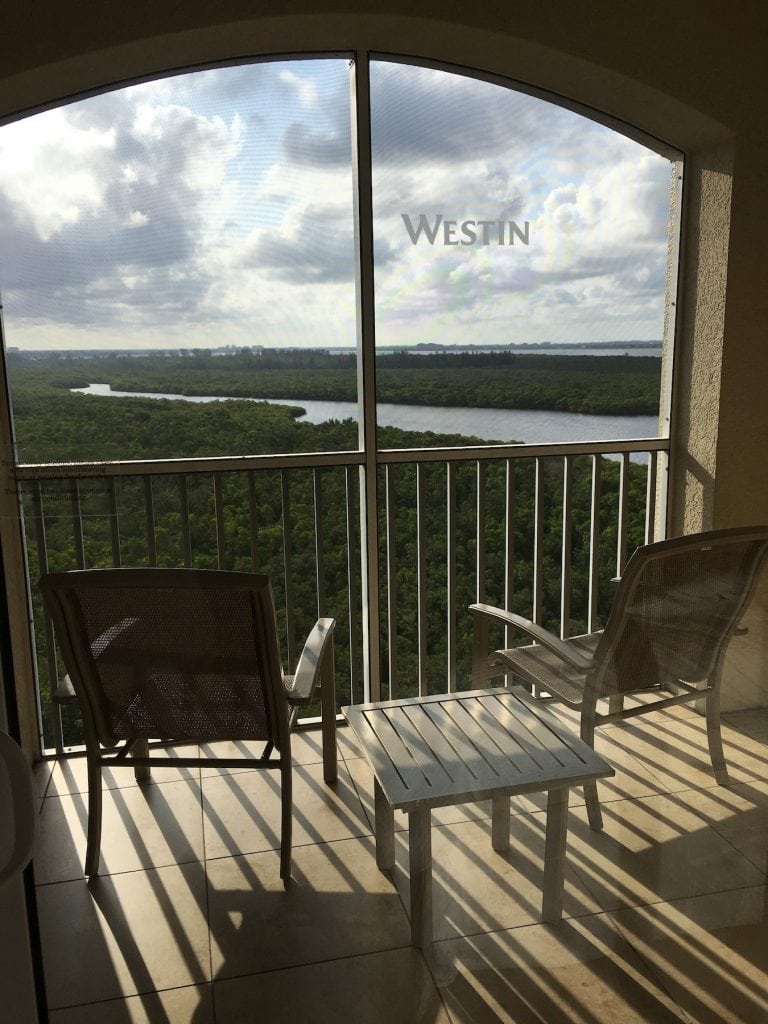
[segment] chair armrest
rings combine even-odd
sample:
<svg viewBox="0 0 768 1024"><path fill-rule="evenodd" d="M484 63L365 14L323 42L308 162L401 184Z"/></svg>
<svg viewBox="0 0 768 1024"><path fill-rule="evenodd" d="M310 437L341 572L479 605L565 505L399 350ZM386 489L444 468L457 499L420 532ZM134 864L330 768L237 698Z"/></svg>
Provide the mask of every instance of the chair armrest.
<svg viewBox="0 0 768 1024"><path fill-rule="evenodd" d="M308 637L299 660L295 675L286 680L287 687L286 698L290 705L297 706L310 703L315 689L320 681L321 667L329 645L332 645L334 628L336 623L334 618L323 618L318 620Z"/></svg>
<svg viewBox="0 0 768 1024"><path fill-rule="evenodd" d="M471 604L468 609L475 615L482 616L523 633L527 635L577 670L582 671L587 671L592 668L593 662L576 651L571 644L561 639L539 625L517 614L493 606L482 604Z"/></svg>
<svg viewBox="0 0 768 1024"><path fill-rule="evenodd" d="M76 702L78 698L73 686L70 676L67 673L60 681L54 693L52 698L55 703L63 704L67 703Z"/></svg>

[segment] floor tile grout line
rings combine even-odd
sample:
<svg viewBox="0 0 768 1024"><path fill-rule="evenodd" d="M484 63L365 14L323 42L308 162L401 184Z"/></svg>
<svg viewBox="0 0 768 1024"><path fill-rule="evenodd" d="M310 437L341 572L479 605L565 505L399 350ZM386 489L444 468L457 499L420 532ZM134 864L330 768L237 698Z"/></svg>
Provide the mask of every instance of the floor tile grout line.
<svg viewBox="0 0 768 1024"><path fill-rule="evenodd" d="M676 897L669 899L659 899L638 903L632 903L615 907L601 909L598 913L605 913L611 915L632 911L643 910L648 908L687 902L697 899L703 899L730 893L736 893L746 891L751 889L768 888L768 877L765 882L753 882L726 888L719 888L703 892ZM582 875L582 881L587 884ZM597 897L593 896L597 903ZM579 918L586 915L578 915ZM575 918L577 915L570 915Z"/></svg>
<svg viewBox="0 0 768 1024"><path fill-rule="evenodd" d="M159 781L153 777L148 784L153 787L162 787L184 783L193 783L200 785L202 780L199 772L197 777L181 777ZM45 799L50 800L79 797L87 798L88 792L87 787L83 789L77 789L54 793L46 793ZM124 785L112 786L102 785L102 793L119 792L127 790L142 790L146 784L132 782ZM179 772L191 769L174 769ZM160 770L165 770L163 765Z"/></svg>
<svg viewBox="0 0 768 1024"><path fill-rule="evenodd" d="M115 1003L123 1003L131 999L142 999L148 996L186 990L203 989L212 986L212 981L169 986L157 989L147 989L142 991L83 1002L63 1004L49 1007L49 1011L53 1013L61 1011L79 1009L94 1006L104 1006Z"/></svg>
<svg viewBox="0 0 768 1024"><path fill-rule="evenodd" d="M96 878L103 880L115 878L120 878L152 871L160 872L175 868L183 868L197 865L204 869L205 863L202 859L190 859L158 864L144 865L120 871L108 872L100 871ZM77 883L88 883L85 874L77 877L60 879L43 882L36 882L35 886L36 890L47 889L59 885L71 885ZM267 853L272 851L262 851Z"/></svg>
<svg viewBox="0 0 768 1024"><path fill-rule="evenodd" d="M203 857L186 860L169 861L169 863L144 865L120 871L108 872L100 872L99 878L110 878L121 877L148 871L159 871L175 867L198 864L207 872L206 865L210 862L215 862L244 857L259 856L269 854L279 854L279 846L259 850L241 851L208 857L204 853ZM292 844L294 850L303 849L314 846L324 846L356 839L367 839L373 837L373 831L369 831L356 835L352 835L310 842ZM56 885L72 884L85 881L85 875L76 877L57 879L49 881L36 883L36 889L47 888ZM203 836L203 852L205 847L205 841Z"/></svg>
<svg viewBox="0 0 768 1024"><path fill-rule="evenodd" d="M627 910L641 909L642 908L629 907L611 911L605 911L606 916L618 934L632 951L647 972L650 978L666 996L679 1012L685 1024L697 1024L694 1020L669 990L663 977L654 965L635 944L615 916L619 912ZM669 905L670 901L661 901L664 905ZM662 904L656 903L649 906L658 906Z"/></svg>
<svg viewBox="0 0 768 1024"><path fill-rule="evenodd" d="M393 945L357 953L343 954L325 959L309 960L294 964L288 964L278 967L274 967L259 971L248 971L241 974L224 975L216 979L214 984L220 984L252 977L261 977L282 974L305 967L313 967L356 960L404 950L415 949L409 941L399 945Z"/></svg>
<svg viewBox="0 0 768 1024"><path fill-rule="evenodd" d="M709 826L724 840L730 845L733 850L739 854L759 871L763 871L765 875L765 882L763 884L768 888L768 861L764 858L763 863L757 864L749 855L745 853L730 839L729 835L721 833L715 825ZM722 892L737 891L731 889L727 889ZM745 886L739 888L750 888L754 886ZM762 883L754 883L758 885Z"/></svg>
<svg viewBox="0 0 768 1024"><path fill-rule="evenodd" d="M650 976L671 1002L678 1010L684 1020L688 1024L697 1024L694 1019L680 1003L670 990L663 976L657 968L642 952L634 943L617 920L609 913L609 918L618 932L633 952L637 956L639 961L648 972Z"/></svg>
<svg viewBox="0 0 768 1024"><path fill-rule="evenodd" d="M216 1024L215 994L213 986L213 970L212 939L210 921L210 892L208 876L205 819L205 799L201 764L199 776L200 819L201 839L202 865L204 874L205 914L206 927L208 942L208 954L209 958L208 975L211 988L211 1011L212 1019L211 1024ZM198 745L198 753L200 756L200 749Z"/></svg>
<svg viewBox="0 0 768 1024"><path fill-rule="evenodd" d="M52 783L54 773L58 765L58 761L55 761L52 767L44 786L42 794L36 792L36 795L40 803L39 809L39 813L42 813L43 806L48 796L48 791Z"/></svg>
<svg viewBox="0 0 768 1024"><path fill-rule="evenodd" d="M292 850L307 849L311 847L323 847L356 840L375 838L373 832L369 831L359 835L352 835L303 843L292 842ZM279 855L280 846L266 849L234 853L228 853L218 856L207 857L207 862L211 863L244 857L262 856L269 854Z"/></svg>

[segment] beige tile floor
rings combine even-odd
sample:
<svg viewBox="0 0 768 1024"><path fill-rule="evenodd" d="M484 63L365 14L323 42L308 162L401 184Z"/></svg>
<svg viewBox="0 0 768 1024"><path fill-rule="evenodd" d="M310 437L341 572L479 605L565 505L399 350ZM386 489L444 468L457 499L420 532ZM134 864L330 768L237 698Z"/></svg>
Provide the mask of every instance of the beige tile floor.
<svg viewBox="0 0 768 1024"><path fill-rule="evenodd" d="M565 1024L768 1024L768 712L730 713L723 724L732 785L718 787L709 771L703 720L690 709L677 709L603 731L597 749L617 767L616 777L600 787L606 828L599 835L588 828L580 792L572 794L563 922L555 926L540 923L544 821L540 796L514 800L509 852L491 851L489 811L483 804L446 808L433 816L435 943L426 957L409 945L406 819L396 816L396 867L391 877L376 870L372 822L372 775L346 729L340 729L340 772L335 788L323 785L319 737L307 733L296 736L293 881L286 891L278 878L279 792L267 773L223 771L205 761L191 769L158 768L150 784L137 786L130 770L105 776L103 874L89 886L82 875L86 817L85 767L80 759L40 765L41 839L35 865L51 1024L249 1024L254 1021L299 1024L470 1024Z"/></svg>

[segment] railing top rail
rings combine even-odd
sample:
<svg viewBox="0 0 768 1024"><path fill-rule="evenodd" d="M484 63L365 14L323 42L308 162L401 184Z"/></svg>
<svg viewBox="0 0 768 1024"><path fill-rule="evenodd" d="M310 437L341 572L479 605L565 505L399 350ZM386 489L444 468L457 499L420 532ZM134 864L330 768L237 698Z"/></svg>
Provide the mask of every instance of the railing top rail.
<svg viewBox="0 0 768 1024"><path fill-rule="evenodd" d="M40 480L100 477L158 475L199 473L360 465L365 461L362 451L334 452L159 459L56 463L23 463L16 466L15 475L18 480ZM669 438L636 439L530 444L484 445L469 447L450 447L391 449L380 450L377 454L378 464L557 457L567 455L614 454L639 452L664 451L669 449Z"/></svg>
<svg viewBox="0 0 768 1024"><path fill-rule="evenodd" d="M385 463L509 459L541 457L555 457L567 455L614 454L638 452L667 451L669 447L669 438L647 438L639 439L527 444L483 445L474 447L397 449L379 450L378 462Z"/></svg>
<svg viewBox="0 0 768 1024"><path fill-rule="evenodd" d="M344 451L337 452L180 458L144 460L128 460L58 463L25 463L16 465L15 476L21 480L50 479L65 479L95 477L159 475L272 469L313 468L325 466L342 466L362 464L364 457L361 451Z"/></svg>

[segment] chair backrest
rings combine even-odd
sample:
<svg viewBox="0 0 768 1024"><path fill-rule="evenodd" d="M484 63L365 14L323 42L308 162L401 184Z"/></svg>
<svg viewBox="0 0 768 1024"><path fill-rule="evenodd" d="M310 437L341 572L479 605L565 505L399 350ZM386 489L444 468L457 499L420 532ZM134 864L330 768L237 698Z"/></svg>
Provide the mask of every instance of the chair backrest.
<svg viewBox="0 0 768 1024"><path fill-rule="evenodd" d="M263 575L209 570L149 568L71 571L43 576L40 586L56 632L64 663L80 700L86 732L106 746L134 737L200 742L221 739L269 739L282 750L288 733L275 613L269 578Z"/></svg>
<svg viewBox="0 0 768 1024"><path fill-rule="evenodd" d="M597 693L624 692L682 680L693 684L704 680L713 672L747 605L768 551L768 528L758 527L706 532L639 547L626 566L609 618L595 653Z"/></svg>

